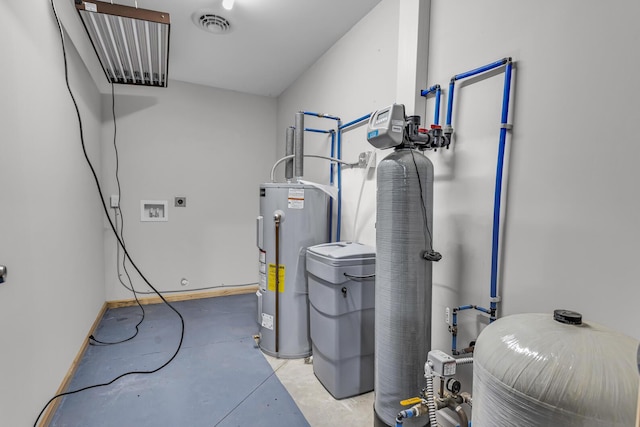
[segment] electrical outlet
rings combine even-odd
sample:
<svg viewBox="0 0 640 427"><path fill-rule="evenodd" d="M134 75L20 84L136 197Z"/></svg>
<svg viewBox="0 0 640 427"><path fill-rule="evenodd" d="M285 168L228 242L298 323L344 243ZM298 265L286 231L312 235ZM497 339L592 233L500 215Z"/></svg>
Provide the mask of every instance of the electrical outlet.
<svg viewBox="0 0 640 427"><path fill-rule="evenodd" d="M448 307L446 307L445 312L445 321L448 326L450 323L450 308Z"/></svg>
<svg viewBox="0 0 640 427"><path fill-rule="evenodd" d="M118 208L119 206L119 196L117 195L111 195L110 198L110 207L113 208Z"/></svg>
<svg viewBox="0 0 640 427"><path fill-rule="evenodd" d="M375 163L375 152L371 151L366 151L368 152L363 152L359 154L358 165L357 167L361 168L365 168L369 162L372 155L374 158L370 160Z"/></svg>

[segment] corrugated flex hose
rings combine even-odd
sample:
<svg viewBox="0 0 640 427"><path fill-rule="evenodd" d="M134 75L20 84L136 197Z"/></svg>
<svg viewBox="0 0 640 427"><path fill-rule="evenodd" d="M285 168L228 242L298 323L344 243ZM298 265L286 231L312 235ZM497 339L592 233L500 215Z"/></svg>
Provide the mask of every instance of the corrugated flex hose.
<svg viewBox="0 0 640 427"><path fill-rule="evenodd" d="M462 358L456 359L456 363L457 365L461 365L472 364L473 362L473 357L466 357Z"/></svg>
<svg viewBox="0 0 640 427"><path fill-rule="evenodd" d="M429 418L431 427L439 427L437 422L436 413L437 409L434 397L433 384L433 376L430 374L426 376L427 390L427 394L426 398L427 402L427 405L429 409Z"/></svg>

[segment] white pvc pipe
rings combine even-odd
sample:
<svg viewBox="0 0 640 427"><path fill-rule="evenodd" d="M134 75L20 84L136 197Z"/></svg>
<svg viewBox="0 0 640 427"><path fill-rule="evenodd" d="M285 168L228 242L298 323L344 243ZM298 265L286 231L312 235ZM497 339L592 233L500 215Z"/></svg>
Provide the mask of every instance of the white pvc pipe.
<svg viewBox="0 0 640 427"><path fill-rule="evenodd" d="M357 230L356 226L361 203L361 200L363 193L364 188L370 168L372 164L375 159L375 150L370 155L369 159L365 168L363 176L357 204L353 224L353 241L357 241Z"/></svg>
<svg viewBox="0 0 640 427"><path fill-rule="evenodd" d="M339 159L326 156L308 154L303 156L306 157L318 158L323 159L339 163L345 165L351 165L351 163L343 161ZM286 160L291 159L295 157L295 155L290 155L282 158L277 161L273 166L271 171L270 178L271 182L276 182L274 177L277 166Z"/></svg>

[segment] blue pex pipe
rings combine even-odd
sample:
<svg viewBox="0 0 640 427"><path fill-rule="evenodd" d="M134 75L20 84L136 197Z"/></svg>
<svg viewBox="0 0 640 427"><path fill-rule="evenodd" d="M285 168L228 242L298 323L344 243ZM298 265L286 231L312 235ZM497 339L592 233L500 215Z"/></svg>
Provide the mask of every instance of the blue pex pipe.
<svg viewBox="0 0 640 427"><path fill-rule="evenodd" d="M452 352L455 353L456 353L457 349L457 337L456 335L452 333ZM457 313L454 312L452 316L452 326L457 326Z"/></svg>
<svg viewBox="0 0 640 427"><path fill-rule="evenodd" d="M481 307L477 306L476 305L475 309L484 313L489 314L491 313L491 310Z"/></svg>
<svg viewBox="0 0 640 427"><path fill-rule="evenodd" d="M341 237L341 224L342 202L342 168L340 162L337 166L338 195L337 208L336 241L340 241ZM349 127L366 120L370 118L372 114L370 113L343 125L338 117L337 148L337 158L341 160L342 158L342 130ZM333 169L333 164L331 166Z"/></svg>
<svg viewBox="0 0 640 427"><path fill-rule="evenodd" d="M307 132L319 133L324 134L332 134L331 145L331 157L334 157L335 147L335 130L329 130L309 128L303 128ZM334 180L333 178L334 166L333 161L330 164L330 184L332 185ZM329 241L331 241L332 231L332 213L329 217ZM333 200L331 197L329 201L330 212L333 213ZM314 113L309 115L316 115ZM303 114L307 114L306 112Z"/></svg>
<svg viewBox="0 0 640 427"><path fill-rule="evenodd" d="M512 60L509 58L504 58L494 62L477 68L472 70L455 75L452 79L455 80L459 80L480 74L491 70L499 67L506 64Z"/></svg>
<svg viewBox="0 0 640 427"><path fill-rule="evenodd" d="M449 85L448 96L447 106L446 119L446 125L450 127L452 120L453 98L454 94L455 80L452 78Z"/></svg>
<svg viewBox="0 0 640 427"><path fill-rule="evenodd" d="M501 203L502 181L506 140L509 102L510 98L512 67L512 63L510 58L506 64L502 109L500 136L499 141L497 165L494 198L494 211L493 224L492 247L491 280L491 300L490 305L492 313L489 321L492 322L496 319L495 311L498 303L494 300L497 296L497 286L498 266L500 219Z"/></svg>
<svg viewBox="0 0 640 427"><path fill-rule="evenodd" d="M331 196L329 199L329 241L332 242L331 238L333 234L333 199ZM331 131L331 147L330 156L333 158L335 155L335 149L336 135L335 131ZM334 185L334 163L330 161L330 185Z"/></svg>
<svg viewBox="0 0 640 427"><path fill-rule="evenodd" d="M341 174L342 170L340 162L337 165L337 178L338 190L337 213L336 236L336 241L340 241L341 235L341 222L342 200L342 181ZM342 145L341 147L342 139L342 132L338 130L337 136L337 158L341 160L342 158ZM341 121L338 121L338 129L340 129L341 125Z"/></svg>
<svg viewBox="0 0 640 427"><path fill-rule="evenodd" d="M301 112L305 115L313 116L321 118L325 118L334 120L338 121L342 120L339 117L327 114L321 113L312 112L308 111L303 111Z"/></svg>
<svg viewBox="0 0 640 427"><path fill-rule="evenodd" d="M453 105L453 95L454 91L455 81L474 76L491 70L499 67L506 64L511 64L511 58L505 58L494 62L477 68L469 71L458 74L452 77L450 83L449 87L448 100L446 121L446 125L449 126L451 125L451 120Z"/></svg>
<svg viewBox="0 0 640 427"><path fill-rule="evenodd" d="M421 91L421 96L425 97L429 94L436 91L436 90L440 88L440 85L437 84L432 86L427 89Z"/></svg>
<svg viewBox="0 0 640 427"><path fill-rule="evenodd" d="M320 133L327 134L331 133L333 131L329 130L318 129L308 128L303 129L308 132Z"/></svg>
<svg viewBox="0 0 640 427"><path fill-rule="evenodd" d="M434 123L435 125L439 125L440 111L441 91L441 89L439 85L438 86L436 91L435 100Z"/></svg>
<svg viewBox="0 0 640 427"><path fill-rule="evenodd" d="M339 126L339 130L342 130L349 127L364 121L370 118L372 114L373 113L369 113L369 114L363 116L359 118L345 124Z"/></svg>
<svg viewBox="0 0 640 427"><path fill-rule="evenodd" d="M439 84L437 84L432 86L427 89L421 91L421 96L426 97L431 93L435 92L435 106L434 119L433 123L437 125L439 124L440 108L441 88Z"/></svg>

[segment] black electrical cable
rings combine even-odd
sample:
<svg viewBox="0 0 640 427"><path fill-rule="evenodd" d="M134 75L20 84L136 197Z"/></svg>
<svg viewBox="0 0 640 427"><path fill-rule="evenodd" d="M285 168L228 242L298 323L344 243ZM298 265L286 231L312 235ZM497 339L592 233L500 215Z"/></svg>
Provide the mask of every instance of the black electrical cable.
<svg viewBox="0 0 640 427"><path fill-rule="evenodd" d="M114 133L113 142L116 166L115 169L115 177L117 185L117 194L118 198L117 207L115 208L116 222L116 234L117 232L117 217L120 216L120 239L124 245L125 244L124 233L124 216L121 207L121 200L122 196L121 183L119 177L119 154L117 144L117 121L115 111L115 96L114 83L111 81L112 109L112 117L114 125ZM144 310L140 304L136 296L136 292L130 275L127 268L126 263L127 256L123 256L122 262L123 268L129 282L130 288L126 286L126 285L122 280L119 268L119 262L120 258L119 254L120 246L120 242L116 242L117 256L117 272L119 281L124 287L132 292L143 312L143 318L144 316Z"/></svg>
<svg viewBox="0 0 640 427"><path fill-rule="evenodd" d="M114 129L113 138L113 143L115 155L115 175L117 186L118 205L114 210L116 216L115 219L116 233L118 233L118 215L120 218L120 231L119 236L124 244L124 220L120 206L121 190L121 184L119 178L119 155L117 145L117 122L115 112L115 85L111 81L111 96L112 106L111 110ZM93 334L89 336L89 345L99 345L103 346L120 344L131 340L139 334L139 327L144 322L146 314L144 308L138 299L130 276L125 265L125 271L127 275L129 282L131 288L128 288L122 280L119 269L120 256L119 255L119 243L116 243L117 247L117 260L116 260L118 279L124 287L131 290L138 305L142 313L141 318L135 326L135 332L128 338L113 342L103 341L96 338ZM123 257L123 264L127 258Z"/></svg>
<svg viewBox="0 0 640 427"><path fill-rule="evenodd" d="M135 326L135 333L131 336L125 339L119 341L111 342L106 342L98 339L93 335L89 335L90 345L111 345L120 344L131 340L137 336L139 332L139 327L143 322L145 318L146 313L143 306L137 297L131 278L127 271L127 275L131 288L127 287L127 285L122 281L120 273L119 264L120 255L119 254L119 250L120 246L117 243L117 270L118 278L121 284L126 288L130 290L133 294L136 302L142 312L141 318ZM124 242L123 234L120 235ZM117 216L116 218L116 230L117 228ZM123 262L127 258L123 257ZM120 232L122 233L122 227ZM121 217L121 221L123 220Z"/></svg>
<svg viewBox="0 0 640 427"><path fill-rule="evenodd" d="M119 158L116 135L117 135L117 123L115 111L115 106L114 83L111 81L112 109L112 114L114 126L114 135L113 142L116 162L115 175L117 186L118 200L118 204L115 209L120 218L120 238L124 244L124 217L121 208L121 183L119 177ZM153 291L136 291L126 265L127 258L125 255L122 259L122 265L124 273L126 274L129 285L128 287L122 280L120 270L120 243L116 241L117 259L117 272L119 281L124 288L133 293L136 301L143 312L143 318L139 324L144 320L144 309L137 297L138 294L142 295L157 294ZM161 290L160 292L164 294L169 293L181 293L216 289L226 287L225 285L218 285L214 286L175 290ZM257 281L246 284L230 285L236 287L244 287L258 285ZM116 217L116 231L117 229L117 219Z"/></svg>
<svg viewBox="0 0 640 427"><path fill-rule="evenodd" d="M414 154L413 149L410 148L411 155L416 171L419 187L422 213L424 218L425 226L425 241L427 241L429 245L429 249L426 250L423 254L423 258L427 260L436 262L443 258L441 254L433 249L433 241L431 232L429 228L428 222L428 218L424 199L423 190L421 179L418 167L415 158Z"/></svg>
<svg viewBox="0 0 640 427"><path fill-rule="evenodd" d="M69 94L74 106L78 121L81 145L85 159L93 175L104 211L113 232L122 247L123 251L136 271L144 281L159 297L179 318L181 323L181 331L179 343L173 355L164 363L158 367L152 370L140 371L132 371L124 373L107 382L84 387L76 390L61 393L54 396L46 403L38 415L34 423L34 427L37 427L38 422L46 409L54 400L60 397L73 394L91 389L110 385L123 377L135 374L151 374L159 371L168 365L175 359L181 348L184 339L185 325L184 319L180 312L171 305L164 297L149 281L133 261L124 244L118 235L114 224L110 217L108 209L104 199L97 174L89 158L85 145L82 121L78 105L70 86L68 72L68 67L64 37L64 32L55 7L54 0L51 0L51 7L59 30L61 41L64 65L65 82Z"/></svg>

